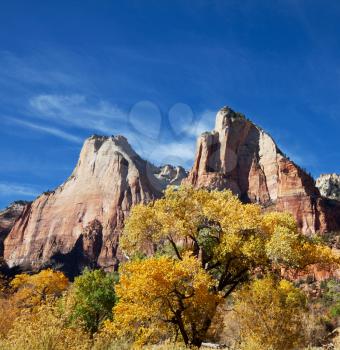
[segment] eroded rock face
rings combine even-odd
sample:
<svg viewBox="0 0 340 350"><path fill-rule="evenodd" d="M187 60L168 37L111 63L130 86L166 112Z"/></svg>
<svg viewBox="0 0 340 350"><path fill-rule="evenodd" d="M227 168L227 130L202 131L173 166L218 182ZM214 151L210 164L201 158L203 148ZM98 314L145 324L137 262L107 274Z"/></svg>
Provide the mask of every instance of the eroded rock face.
<svg viewBox="0 0 340 350"><path fill-rule="evenodd" d="M29 266L34 269L49 264L66 264L64 269L71 269L73 273L77 273L77 268L83 265L97 265L106 268L115 268L121 256L118 246L119 236L125 219L133 205L141 202L145 203L161 196L165 186L175 180L183 170L170 169L170 173L165 169L156 167L140 158L132 149L125 138L121 136L113 137L105 137L93 136L86 140L82 149L78 163L69 179L53 192L43 194L34 201L31 205L27 206L7 237L4 244L4 258L9 266Z"/></svg>
<svg viewBox="0 0 340 350"><path fill-rule="evenodd" d="M2 257L3 253L3 243L8 234L12 228L15 222L20 216L24 210L26 206L27 206L31 203L24 201L16 201L11 204L6 208L4 210L0 211L0 257Z"/></svg>
<svg viewBox="0 0 340 350"><path fill-rule="evenodd" d="M291 161L280 151L272 138L260 128L248 120L242 115L233 111L229 107L224 107L217 113L215 131L203 133L198 140L196 159L187 179L182 182L198 187L206 187L212 189L230 189L233 193L238 195L242 201L258 203L269 210L287 211L293 214L297 220L299 226L304 233L309 234L319 231L323 232L340 228L340 215L335 214L334 210L328 210L329 203L322 199L312 177L305 173L301 168Z"/></svg>
<svg viewBox="0 0 340 350"><path fill-rule="evenodd" d="M321 195L327 198L340 201L340 175L338 174L322 174L316 181L316 185L320 191Z"/></svg>

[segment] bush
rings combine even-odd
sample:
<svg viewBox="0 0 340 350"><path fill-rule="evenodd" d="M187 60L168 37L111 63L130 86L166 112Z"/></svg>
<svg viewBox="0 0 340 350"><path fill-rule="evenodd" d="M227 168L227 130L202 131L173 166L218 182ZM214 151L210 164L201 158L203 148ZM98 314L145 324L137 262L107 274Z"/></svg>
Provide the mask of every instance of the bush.
<svg viewBox="0 0 340 350"><path fill-rule="evenodd" d="M16 320L6 338L0 340L0 348L8 350L66 350L91 350L91 343L89 337L80 330L71 327L67 327L67 321L56 305L42 305L37 308L35 312L23 312Z"/></svg>
<svg viewBox="0 0 340 350"><path fill-rule="evenodd" d="M303 317L305 311L306 299L303 293L289 282L285 280L277 281L270 276L260 280L256 280L243 288L236 294L235 301L235 310L238 316L241 333L242 345L244 349L265 349L286 350L300 348L305 344Z"/></svg>
<svg viewBox="0 0 340 350"><path fill-rule="evenodd" d="M117 274L113 273L106 273L101 270L93 270L85 269L82 274L76 278L67 296L67 304L70 311L70 319L72 323L80 325L87 331L92 334L98 331L99 328L103 321L112 318L112 309L116 303L115 286L118 279Z"/></svg>
<svg viewBox="0 0 340 350"><path fill-rule="evenodd" d="M333 317L339 317L340 315L340 285L339 281L332 279L329 280L322 284L323 290L323 295L322 299L324 303L329 309L330 315Z"/></svg>

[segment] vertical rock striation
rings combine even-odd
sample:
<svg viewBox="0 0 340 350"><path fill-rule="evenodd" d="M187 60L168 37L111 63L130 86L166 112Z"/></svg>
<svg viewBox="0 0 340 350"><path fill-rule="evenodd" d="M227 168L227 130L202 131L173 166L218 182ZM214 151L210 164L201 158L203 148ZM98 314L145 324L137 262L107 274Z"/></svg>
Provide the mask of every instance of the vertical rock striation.
<svg viewBox="0 0 340 350"><path fill-rule="evenodd" d="M178 185L182 182L197 187L205 187L211 189L230 189L245 202L259 203L265 210L287 211L293 214L303 232L309 234L316 232L336 231L340 229L340 204L337 189L338 179L333 176L325 176L317 182L323 196L315 185L313 178L283 154L269 135L242 115L226 107L217 112L215 130L204 133L198 139L195 162L189 174L182 168L169 165L157 167L139 157L123 136L109 137L93 136L86 140L80 154L79 160L72 174L67 181L53 191L44 193L31 203L17 203L0 213L0 255L10 268L37 269L48 266L58 267L72 275L77 275L84 266L101 267L109 269L116 268L123 256L119 249L119 237L126 218L132 206L139 203L146 203L162 196L162 191L169 185Z"/></svg>

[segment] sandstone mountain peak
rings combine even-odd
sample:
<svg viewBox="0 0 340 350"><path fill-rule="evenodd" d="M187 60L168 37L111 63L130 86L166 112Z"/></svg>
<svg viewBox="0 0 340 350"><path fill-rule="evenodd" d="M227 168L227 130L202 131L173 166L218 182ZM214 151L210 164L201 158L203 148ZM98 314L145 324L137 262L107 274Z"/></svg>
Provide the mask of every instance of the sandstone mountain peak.
<svg viewBox="0 0 340 350"><path fill-rule="evenodd" d="M101 136L95 135L90 137L84 142L77 165L69 179L52 192L45 193L40 196L30 205L26 206L22 214L5 240L4 247L4 257L9 267L18 266L26 266L32 268L38 268L46 264L64 264L64 269L74 274L84 265L99 265L103 267L112 267L116 265L121 256L118 247L119 235L123 226L124 220L132 206L138 203L145 203L161 196L164 189L170 184L179 184L181 180L186 174L183 168L170 166L162 167L157 167L141 158L132 148L124 136Z"/></svg>
<svg viewBox="0 0 340 350"><path fill-rule="evenodd" d="M340 215L334 213L340 213L340 206L332 210L328 210L327 204L321 197L319 191L315 186L314 179L293 162L283 155L270 135L240 114L225 106L217 113L215 129L211 132L203 133L198 140L196 156L194 164L185 183L198 187L205 187L213 189L230 189L245 202L255 202L270 210L289 211L296 217L298 224L302 231L308 234L318 231L323 232L340 226Z"/></svg>
<svg viewBox="0 0 340 350"><path fill-rule="evenodd" d="M87 143L91 143L94 144L94 151L97 152L103 144L109 142L111 146L111 147L113 151L114 145L116 148L120 148L126 152L133 155L137 156L137 155L134 150L133 150L126 137L122 135L103 136L101 135L93 135L84 141L84 147Z"/></svg>
<svg viewBox="0 0 340 350"><path fill-rule="evenodd" d="M184 168L180 166L174 166L167 164L158 168L158 171L155 172L155 176L161 181L164 183L164 187L171 185L177 186L181 184L182 180L186 178L188 174Z"/></svg>
<svg viewBox="0 0 340 350"><path fill-rule="evenodd" d="M216 116L215 129L215 131L220 131L226 128L230 123L235 121L236 120L244 120L245 118L243 115L237 112L233 111L230 107L226 106L225 106L219 110Z"/></svg>

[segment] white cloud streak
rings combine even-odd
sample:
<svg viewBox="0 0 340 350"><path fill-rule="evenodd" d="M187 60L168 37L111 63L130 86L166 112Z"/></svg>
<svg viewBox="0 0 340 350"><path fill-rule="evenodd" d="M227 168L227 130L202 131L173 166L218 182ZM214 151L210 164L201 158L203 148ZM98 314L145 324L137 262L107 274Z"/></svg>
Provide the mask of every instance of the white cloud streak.
<svg viewBox="0 0 340 350"><path fill-rule="evenodd" d="M134 122L132 126L129 122L133 122L134 118L131 119L128 113L106 101L100 101L96 104L91 104L85 96L77 94L71 95L55 95L41 94L30 99L30 104L33 113L38 114L38 118L43 118L67 125L108 134L113 134L118 133L126 136L135 149L141 156L159 164L163 163L171 159L182 164L186 164L194 159L195 151L195 138L203 132L213 129L214 116L214 112L207 110L200 114L198 119L181 127L184 132L183 137L179 142L165 142L159 139L158 133L152 138L148 135L143 134L142 130L136 130ZM140 120L149 119L148 123L150 128L154 128L153 124L154 120L148 115L137 115ZM140 114L145 114L142 109ZM132 107L131 111L135 111Z"/></svg>
<svg viewBox="0 0 340 350"><path fill-rule="evenodd" d="M72 134L59 129L58 128L46 126L14 118L7 118L7 120L13 123L42 133L46 133L66 140L75 143L80 144L84 141L81 138Z"/></svg>
<svg viewBox="0 0 340 350"><path fill-rule="evenodd" d="M159 164L169 162L172 160L178 164L187 165L193 161L195 153L196 137L205 131L212 130L214 126L215 112L207 110L198 115L198 117L193 120L189 118L183 118L187 125L180 125L183 134L181 140L168 142L160 138L161 130L157 131L157 135L147 135L135 127L135 119L142 120L146 120L150 129L155 129L155 120L154 116L150 115L150 108L138 108L138 116L131 115L128 113L106 101L101 100L93 103L85 96L80 94L66 95L61 95L41 94L31 98L29 102L32 116L64 125L89 130L106 134L123 134L142 157ZM22 125L38 131L49 133L69 140L80 144L81 140L77 136L66 133L59 129L39 125L28 122L20 121ZM161 116L157 114L156 122L160 123ZM173 127L175 133L175 126L178 127L177 123ZM133 107L131 110L137 112Z"/></svg>
<svg viewBox="0 0 340 350"><path fill-rule="evenodd" d="M195 150L195 142L189 141L187 142L182 142L178 143L176 142L160 144L154 146L152 152L149 153L148 158L153 161L157 162L159 164L166 164L172 161L183 165L190 161L194 160Z"/></svg>
<svg viewBox="0 0 340 350"><path fill-rule="evenodd" d="M77 94L69 95L55 95L41 94L30 99L29 103L32 109L32 113L36 116L46 119L47 118L52 119L58 122L84 129L96 130L103 133L112 134L117 131L117 125L126 123L126 113L117 107L105 101L100 101L95 104L88 101L84 95Z"/></svg>

